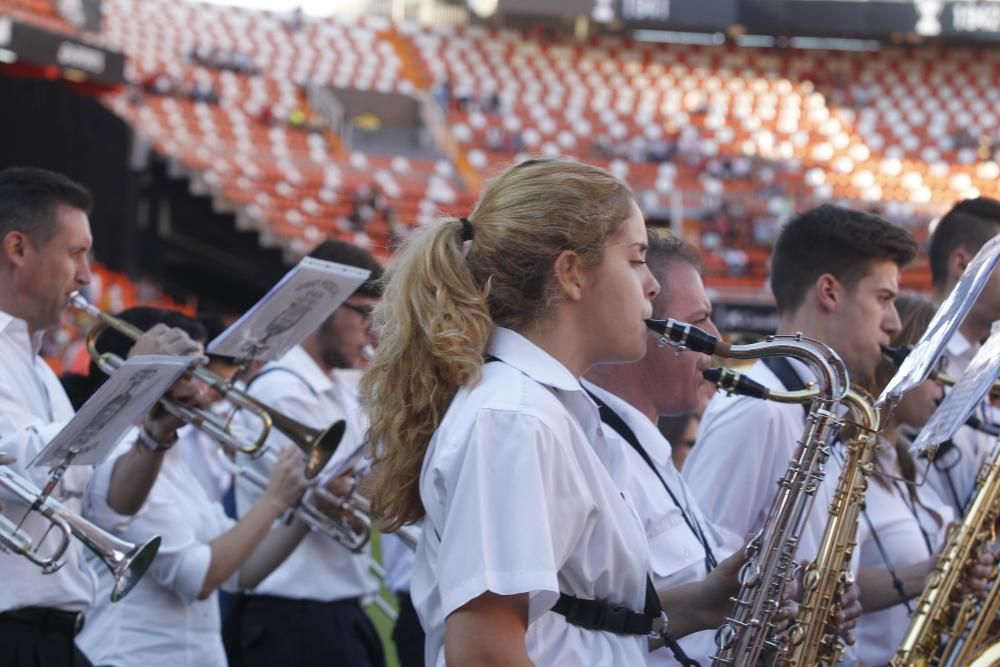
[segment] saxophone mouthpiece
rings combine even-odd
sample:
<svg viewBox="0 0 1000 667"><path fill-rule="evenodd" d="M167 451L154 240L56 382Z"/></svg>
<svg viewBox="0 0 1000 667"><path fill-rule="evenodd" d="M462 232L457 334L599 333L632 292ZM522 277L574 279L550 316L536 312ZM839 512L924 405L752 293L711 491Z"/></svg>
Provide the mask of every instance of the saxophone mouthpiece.
<svg viewBox="0 0 1000 667"><path fill-rule="evenodd" d="M646 327L660 336L658 343L661 348L668 344L673 347L679 352L689 350L709 355L720 354L724 356L729 346L718 338L690 324L669 318L664 320L649 319L645 320Z"/></svg>
<svg viewBox="0 0 1000 667"><path fill-rule="evenodd" d="M760 383L747 377L740 373L724 368L717 367L705 369L702 373L703 377L718 388L730 395L735 394L760 399L766 399L769 394L769 389Z"/></svg>

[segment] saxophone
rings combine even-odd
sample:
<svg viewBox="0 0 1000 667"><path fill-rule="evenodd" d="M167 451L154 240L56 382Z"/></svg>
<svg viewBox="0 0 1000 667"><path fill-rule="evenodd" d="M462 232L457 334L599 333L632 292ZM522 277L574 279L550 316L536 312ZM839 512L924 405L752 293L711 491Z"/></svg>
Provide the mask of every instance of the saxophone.
<svg viewBox="0 0 1000 667"><path fill-rule="evenodd" d="M795 357L810 366L819 381L813 389L797 392L786 392L788 402L810 403L805 429L786 472L778 482L778 489L762 527L751 540L746 549L747 559L739 573L740 589L726 623L716 631L717 654L713 658L713 665L754 665L765 655L779 661L789 648L778 637L773 620L781 605L782 596L787 585L796 575L796 553L803 528L824 475L824 465L829 456L828 437L832 428L840 423L834 411L850 386L844 363L830 347L799 335L770 336L763 342L747 345L729 345L689 324L669 319L646 321L648 328L660 336L660 347L668 344L681 351L686 349L733 359L753 359L775 356Z"/></svg>
<svg viewBox="0 0 1000 667"><path fill-rule="evenodd" d="M829 507L829 519L815 560L807 566L803 579L803 596L796 621L789 632L791 652L783 658L786 665L797 667L810 667L814 665L837 665L843 657L845 647L837 632L837 619L843 597L853 582L851 563L856 543L857 528L867 486L867 479L873 469L873 461L878 449L879 414L872 406L873 398L861 388L853 387L843 399L850 412L850 421L858 431L846 444L847 453L836 491ZM726 369L709 369L704 372L705 379L725 391L780 402L801 402L803 392L775 392L740 374ZM818 392L812 388L810 396Z"/></svg>
<svg viewBox="0 0 1000 667"><path fill-rule="evenodd" d="M890 665L897 667L916 665L981 665L995 664L997 647L988 645L996 641L997 615L1000 605L1000 579L994 576L991 590L985 602L980 602L973 594L963 591L963 579L967 565L976 559L980 552L994 542L997 536L995 528L1000 515L1000 449L996 449L992 460L984 463L977 478L977 492L962 522L953 528L929 578L927 585L916 606L910 626Z"/></svg>

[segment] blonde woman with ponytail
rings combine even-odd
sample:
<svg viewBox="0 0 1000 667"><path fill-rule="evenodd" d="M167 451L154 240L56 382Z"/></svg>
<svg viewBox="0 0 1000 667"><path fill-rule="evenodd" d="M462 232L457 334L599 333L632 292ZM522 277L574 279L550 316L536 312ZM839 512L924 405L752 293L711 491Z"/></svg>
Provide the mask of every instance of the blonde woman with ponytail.
<svg viewBox="0 0 1000 667"><path fill-rule="evenodd" d="M638 360L648 344L644 324L659 286L645 265L646 233L643 218L627 186L599 168L562 160L531 160L509 169L488 186L468 219L445 219L416 232L403 247L387 277L383 303L376 312L381 342L362 384L371 418L370 434L377 468L374 513L385 531L422 520L423 531L410 592L427 634L427 665L644 665L648 641L641 635L583 628L551 610L563 594L644 611L649 554L642 524L607 473L602 457L612 455L594 405L577 380L594 364Z"/></svg>

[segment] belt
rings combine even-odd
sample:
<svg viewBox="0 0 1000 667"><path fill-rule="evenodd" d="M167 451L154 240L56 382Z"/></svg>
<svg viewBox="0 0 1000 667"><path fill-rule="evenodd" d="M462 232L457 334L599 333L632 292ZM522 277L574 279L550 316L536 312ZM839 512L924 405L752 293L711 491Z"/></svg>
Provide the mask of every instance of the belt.
<svg viewBox="0 0 1000 667"><path fill-rule="evenodd" d="M0 623L7 622L33 626L44 632L74 636L82 630L85 620L84 612L72 612L54 608L36 607L26 607L0 613Z"/></svg>

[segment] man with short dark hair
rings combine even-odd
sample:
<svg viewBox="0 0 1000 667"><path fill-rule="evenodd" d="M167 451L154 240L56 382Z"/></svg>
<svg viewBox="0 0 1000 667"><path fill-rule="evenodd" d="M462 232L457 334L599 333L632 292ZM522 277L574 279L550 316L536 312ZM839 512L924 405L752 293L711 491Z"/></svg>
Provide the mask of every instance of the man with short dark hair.
<svg viewBox="0 0 1000 667"><path fill-rule="evenodd" d="M90 283L89 254L92 242L88 215L92 201L86 189L62 175L40 169L19 168L0 171L0 359L0 449L17 458L10 468L42 488L49 478L49 469L26 467L73 415L72 406L56 375L38 355L43 331L57 325L72 293ZM0 590L0 651L12 661L4 664L49 666L89 664L73 643L96 589L96 580L78 541L71 538L62 569L44 576L39 568L18 554L0 553L0 570L5 578ZM164 453L175 441L179 421L155 408L146 416L132 449L115 464L107 504L118 514L131 515L139 510L156 478ZM138 339L129 355L153 353L179 355L195 354L200 348L182 331L159 325ZM0 491L5 516L28 532L38 545L51 524L21 500ZM77 514L93 470L88 466L71 466L54 489L53 496ZM169 395L179 401L191 401L197 389L190 381L179 381ZM42 546L41 553L51 553L51 542Z"/></svg>
<svg viewBox="0 0 1000 667"><path fill-rule="evenodd" d="M339 665L382 667L385 659L376 629L358 602L379 589L369 570L369 550L355 554L325 534L314 531L307 535L289 558L252 591L241 596L225 624L224 637L229 662L233 667ZM346 420L346 431L339 447L351 451L359 447L367 429L367 419L360 405L358 383L375 341L371 329L371 311L380 299L382 268L366 250L344 242L330 240L315 248L309 256L371 271L371 276L312 333L282 358L265 366L249 385L248 391L261 402L308 426L325 428L338 419ZM260 491L236 478L237 513L245 512L259 497ZM345 475L330 480L321 473L320 480L330 490L346 482ZM280 447L288 442L281 434L270 435L268 448ZM244 464L266 472L266 456L254 461L244 460Z"/></svg>
<svg viewBox="0 0 1000 667"><path fill-rule="evenodd" d="M914 258L918 245L908 232L875 216L826 204L793 218L781 231L772 256L771 284L779 315L778 334L800 333L831 346L842 358L853 382L864 383L871 379L881 356L881 349L901 327L894 304L901 268ZM710 402L702 418L697 441L682 472L700 506L712 520L738 535L752 534L762 526L782 477L804 432L806 411L799 405L717 394ZM840 459L834 454L826 464L826 476L816 492L814 507L804 526L796 558L814 560L827 522L827 511L840 475ZM756 362L745 374L771 388L792 389L815 380L810 369L795 359L777 357ZM868 591L860 578L862 603L867 611L895 603L894 591L876 587Z"/></svg>
<svg viewBox="0 0 1000 667"><path fill-rule="evenodd" d="M698 409L707 385L701 373L709 365L711 357L689 350L679 354L650 346L644 359L634 363L601 365L588 370L584 387L603 403L600 410L604 422L610 410L630 429L636 441L631 447L622 437L622 451L614 459L613 476L636 507L650 542L652 581L668 605L672 599L670 589L704 580L715 567L743 546L742 537L717 528L698 507L689 488L671 461L671 447L655 426L660 416L688 414ZM646 262L661 288L652 305L655 318L672 318L690 323L710 333L719 335L711 319L712 305L707 296L699 273L700 261L696 249L675 236L650 231ZM705 631L684 637L680 642L689 657L705 665L714 651L714 631ZM662 648L650 654L647 665L678 665L671 651ZM707 612L708 601L701 599L698 610ZM645 452L645 456L633 449L636 444Z"/></svg>
<svg viewBox="0 0 1000 667"><path fill-rule="evenodd" d="M949 295L968 265L984 244L1000 232L1000 201L980 197L959 202L937 222L931 238L929 252L934 300L938 305ZM956 516L962 516L973 491L977 474L985 456L992 450L994 438L964 426L952 440L953 447L940 449L928 477L928 484L956 510ZM962 376L984 339L989 336L993 323L1000 319L1000 272L995 272L955 334L948 342L943 358L943 372L956 379ZM977 417L984 423L995 421L988 403L984 402Z"/></svg>

